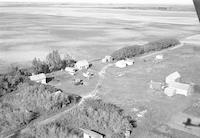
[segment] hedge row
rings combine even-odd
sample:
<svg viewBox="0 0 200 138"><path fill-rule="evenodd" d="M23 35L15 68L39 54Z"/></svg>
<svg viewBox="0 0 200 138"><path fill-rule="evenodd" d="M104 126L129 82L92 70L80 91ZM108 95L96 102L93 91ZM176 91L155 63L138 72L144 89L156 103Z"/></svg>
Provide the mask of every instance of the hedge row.
<svg viewBox="0 0 200 138"><path fill-rule="evenodd" d="M148 43L144 45L137 45L124 47L118 50L117 50L110 55L115 59L113 60L122 60L127 58L131 58L142 54L154 51L160 51L160 50L175 46L181 43L180 42L180 41L176 39L172 38L164 38L166 39L161 39L154 41Z"/></svg>

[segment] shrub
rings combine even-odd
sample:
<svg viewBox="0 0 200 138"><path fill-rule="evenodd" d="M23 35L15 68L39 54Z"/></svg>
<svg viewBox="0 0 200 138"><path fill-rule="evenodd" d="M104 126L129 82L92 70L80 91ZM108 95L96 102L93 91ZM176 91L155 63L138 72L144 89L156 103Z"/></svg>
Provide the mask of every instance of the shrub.
<svg viewBox="0 0 200 138"><path fill-rule="evenodd" d="M172 38L163 38L165 39L161 39L154 41L150 42L144 45L144 49L145 53L153 51L160 51L160 50L175 46L181 43L180 42L180 41L176 39Z"/></svg>
<svg viewBox="0 0 200 138"><path fill-rule="evenodd" d="M8 93L10 93L16 90L17 90L19 85L25 82L29 82L28 76L31 74L22 69L17 68L19 67L14 67L16 68L13 68L11 72L6 74L0 75L0 97Z"/></svg>
<svg viewBox="0 0 200 138"><path fill-rule="evenodd" d="M34 58L33 62L32 60L32 65L33 71L35 74L44 73L49 73L50 72L49 67L46 63L40 60L41 59Z"/></svg>
<svg viewBox="0 0 200 138"><path fill-rule="evenodd" d="M122 60L127 58L131 58L144 53L144 50L142 46L136 45L134 46L132 46L124 47L118 50L111 54L113 55L111 55L114 59L115 60Z"/></svg>
<svg viewBox="0 0 200 138"><path fill-rule="evenodd" d="M62 61L59 53L58 50L53 50L53 52L49 53L46 57L46 61L49 67L49 69L51 72L54 71L60 70L62 67Z"/></svg>

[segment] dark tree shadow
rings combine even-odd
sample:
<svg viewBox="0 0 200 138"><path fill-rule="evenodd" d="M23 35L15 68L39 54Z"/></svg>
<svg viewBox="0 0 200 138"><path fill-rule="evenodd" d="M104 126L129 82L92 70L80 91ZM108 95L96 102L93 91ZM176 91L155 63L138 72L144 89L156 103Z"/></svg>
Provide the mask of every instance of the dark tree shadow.
<svg viewBox="0 0 200 138"><path fill-rule="evenodd" d="M50 78L46 78L46 82L48 83L54 79L54 77L48 77Z"/></svg>
<svg viewBox="0 0 200 138"><path fill-rule="evenodd" d="M200 124L193 124L191 118L187 118L186 122L184 122L182 123L186 126L185 127L189 126L196 127L200 127Z"/></svg>

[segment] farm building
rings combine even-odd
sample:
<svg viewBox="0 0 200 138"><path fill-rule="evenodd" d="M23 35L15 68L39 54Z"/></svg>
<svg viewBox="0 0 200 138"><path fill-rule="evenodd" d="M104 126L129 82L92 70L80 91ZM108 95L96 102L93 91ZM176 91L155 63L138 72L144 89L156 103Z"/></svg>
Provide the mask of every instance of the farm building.
<svg viewBox="0 0 200 138"><path fill-rule="evenodd" d="M117 61L115 64L115 66L121 68L125 68L127 65L125 61L126 60L119 60L121 61Z"/></svg>
<svg viewBox="0 0 200 138"><path fill-rule="evenodd" d="M174 96L176 94L176 90L174 88L168 87L166 89L165 87L164 94L165 94L170 97Z"/></svg>
<svg viewBox="0 0 200 138"><path fill-rule="evenodd" d="M83 132L83 138L104 138L104 135L98 132L96 132L92 130L81 129Z"/></svg>
<svg viewBox="0 0 200 138"><path fill-rule="evenodd" d="M134 60L128 59L127 60L126 58L125 63L130 66L134 64Z"/></svg>
<svg viewBox="0 0 200 138"><path fill-rule="evenodd" d="M168 84L172 82L180 82L181 76L178 72L175 72L171 74L166 77L165 82Z"/></svg>
<svg viewBox="0 0 200 138"><path fill-rule="evenodd" d="M79 61L75 64L75 68L79 70L86 69L90 68L89 67L89 62L86 60L82 60L80 61Z"/></svg>
<svg viewBox="0 0 200 138"><path fill-rule="evenodd" d="M77 70L76 68L71 67L67 67L66 66L65 71L72 75L76 75L75 74Z"/></svg>
<svg viewBox="0 0 200 138"><path fill-rule="evenodd" d="M112 62L113 61L113 57L109 56L104 56L106 57L102 59L102 63Z"/></svg>
<svg viewBox="0 0 200 138"><path fill-rule="evenodd" d="M29 77L31 81L34 81L39 83L46 84L46 75L44 73L40 73L42 74L33 75Z"/></svg>
<svg viewBox="0 0 200 138"><path fill-rule="evenodd" d="M174 83L171 83L167 86L170 88L174 89L176 94L178 94L186 96L190 95L190 93L191 93L193 89L191 85L177 82L172 82Z"/></svg>
<svg viewBox="0 0 200 138"><path fill-rule="evenodd" d="M155 82L151 80L150 83L150 87L151 89L161 91L163 87L163 84L159 82Z"/></svg>

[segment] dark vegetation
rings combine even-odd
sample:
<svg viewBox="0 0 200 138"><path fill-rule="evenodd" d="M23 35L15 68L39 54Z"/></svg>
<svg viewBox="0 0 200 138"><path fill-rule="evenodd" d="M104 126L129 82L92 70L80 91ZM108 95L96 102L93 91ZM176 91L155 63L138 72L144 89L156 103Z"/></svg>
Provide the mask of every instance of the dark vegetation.
<svg viewBox="0 0 200 138"><path fill-rule="evenodd" d="M9 73L5 74L1 74L0 77L0 97L8 93L10 93L16 90L17 90L18 86L23 83L28 82L30 81L28 77L30 74L27 70L23 69L18 69L20 68L16 67L11 69L13 70Z"/></svg>
<svg viewBox="0 0 200 138"><path fill-rule="evenodd" d="M7 131L10 129L17 128L17 127L25 125L29 123L33 120L37 118L42 115L46 115L49 113L55 112L63 108L76 103L80 100L80 97L75 95L69 94L67 94L58 89L51 86L41 84L32 82L33 83L27 83L21 84L19 88L15 94L5 98L1 100L0 107L0 132L3 131Z"/></svg>
<svg viewBox="0 0 200 138"><path fill-rule="evenodd" d="M179 44L180 44L179 40L171 38L164 38L166 39L162 39L150 42L144 45L137 45L124 47L120 49L115 51L116 52L113 52L111 56L115 59L113 60L122 60L128 58L130 58L141 55L141 54L148 53L154 51L158 51L171 47L175 46Z"/></svg>
<svg viewBox="0 0 200 138"><path fill-rule="evenodd" d="M80 138L82 137L82 132L78 128L82 128L96 131L106 135L107 138L111 138L109 137L116 138L123 138L126 130L132 130L136 126L135 122L130 116L126 116L122 109L112 104L102 102L101 100L97 100L89 99L85 101L84 102L84 103L70 111L66 113L63 117L56 121L43 125L33 127L31 131L27 134L25 134L31 136L34 138L42 138L46 137L51 138L57 137Z"/></svg>
<svg viewBox="0 0 200 138"><path fill-rule="evenodd" d="M53 51L46 56L46 61L42 61L39 59L35 58L32 62L32 67L33 73L37 74L42 73L49 73L55 71L62 70L60 69L65 69L65 67L73 67L76 62L74 59L73 59L68 55L66 55L64 59L61 59L61 57L58 51L56 50Z"/></svg>

